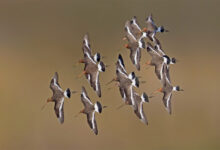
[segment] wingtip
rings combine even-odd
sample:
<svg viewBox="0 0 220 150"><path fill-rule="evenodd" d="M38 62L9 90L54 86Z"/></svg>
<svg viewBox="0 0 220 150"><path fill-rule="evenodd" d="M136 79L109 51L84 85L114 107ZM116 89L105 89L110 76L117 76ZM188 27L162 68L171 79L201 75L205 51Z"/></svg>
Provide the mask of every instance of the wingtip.
<svg viewBox="0 0 220 150"><path fill-rule="evenodd" d="M62 125L64 123L64 119L60 118L58 118L60 124Z"/></svg>
<svg viewBox="0 0 220 150"><path fill-rule="evenodd" d="M101 93L97 93L98 97L101 97Z"/></svg>
<svg viewBox="0 0 220 150"><path fill-rule="evenodd" d="M172 116L172 110L168 108L166 108L166 109L170 116L171 114Z"/></svg>
<svg viewBox="0 0 220 150"><path fill-rule="evenodd" d="M95 130L94 133L97 137L98 134L98 130L97 133Z"/></svg>

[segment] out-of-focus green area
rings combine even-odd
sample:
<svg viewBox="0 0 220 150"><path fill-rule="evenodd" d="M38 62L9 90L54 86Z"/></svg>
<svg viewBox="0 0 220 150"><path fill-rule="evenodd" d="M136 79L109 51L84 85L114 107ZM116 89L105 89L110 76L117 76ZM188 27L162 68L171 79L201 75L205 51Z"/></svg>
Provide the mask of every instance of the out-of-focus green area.
<svg viewBox="0 0 220 150"><path fill-rule="evenodd" d="M0 149L5 150L19 149L26 150L32 149L41 150L51 149L55 150L64 149L116 150L121 149L131 150L135 149L164 150L205 150L209 149L216 150L220 148L219 140L220 136L219 82L220 72L219 68L220 60L219 41L220 13L219 8L220 2L213 0L179 1L169 0L130 0L124 1L112 0L106 1L102 0L65 0L61 1L55 0L0 0L0 7L0 140ZM141 26L144 27L144 20L151 12L157 24L165 26L171 32L158 35L164 49L171 57L175 57L180 61L171 67L171 77L173 85L180 85L185 91L181 93L174 93L172 99L173 115L168 115L164 108L162 101L162 94L158 94L150 100L150 104L144 104L144 109L150 124L146 126L138 120L130 107L125 107L119 110L115 110L122 102L118 89L114 84L106 86L105 84L112 79L115 74L115 64L119 52L123 55L128 72L135 71L147 83L140 85L139 93L145 91L149 94L161 86L154 73L154 68L145 69L144 63L151 58L146 51L142 51L141 71L137 72L129 58L129 51L122 46L127 42L122 41L124 33L124 22L136 15ZM65 121L63 125L58 124L53 108L53 104L49 104L42 112L41 107L52 93L49 87L50 80L56 70L59 74L61 87L65 89L68 87L79 92L84 84L93 103L98 100L109 107L100 114L96 114L99 131L99 135L95 136L90 129L84 116L74 117L83 107L80 100L80 93L73 95L71 99L65 101ZM91 45L94 53L98 51L104 56L103 60L108 66L107 71L100 75L103 96L100 100L90 87L84 77L79 79L76 77L83 71L83 65L74 65L83 56L81 48L83 35L88 32L90 33Z"/></svg>

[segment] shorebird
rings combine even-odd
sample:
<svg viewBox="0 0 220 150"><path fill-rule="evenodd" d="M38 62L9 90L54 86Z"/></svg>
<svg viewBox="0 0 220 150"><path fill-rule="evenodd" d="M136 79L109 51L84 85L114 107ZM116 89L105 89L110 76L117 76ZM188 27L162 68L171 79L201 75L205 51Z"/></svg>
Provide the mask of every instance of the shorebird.
<svg viewBox="0 0 220 150"><path fill-rule="evenodd" d="M125 104L132 105L134 107L135 105L133 93L133 87L139 87L139 83L138 76L137 78L134 72L133 72L129 74L126 73L124 62L122 57L120 53L116 64L116 78L115 78L111 81L116 81L118 84L119 90Z"/></svg>
<svg viewBox="0 0 220 150"><path fill-rule="evenodd" d="M172 86L170 81L167 77L167 68L165 64L163 67L163 71L162 75L163 75L161 80L163 87L158 89L158 90L154 92L160 92L164 94L162 99L166 109L170 115L172 112L171 108L171 104L172 92L175 91L183 91L183 89L180 89L180 86Z"/></svg>
<svg viewBox="0 0 220 150"><path fill-rule="evenodd" d="M69 98L71 97L71 92L69 88L66 89L68 90L63 91L60 86L58 82L58 74L56 71L50 83L50 87L53 92L53 96L52 97L47 99L47 103L50 102L55 102L54 108L56 115L58 119L61 124L64 123L64 112L63 108L64 102L64 97Z"/></svg>
<svg viewBox="0 0 220 150"><path fill-rule="evenodd" d="M85 64L84 71L81 73L85 75L91 86L96 92L99 97L101 97L101 89L99 79L99 72L105 72L105 66L103 62L101 61L100 60L100 54L98 53L97 52L95 56L94 54L94 58L91 54L91 51L88 36L88 34L86 34L83 41L83 47L84 59L82 59L78 62Z"/></svg>
<svg viewBox="0 0 220 150"><path fill-rule="evenodd" d="M130 27L130 23L128 20L125 25L125 30L126 34L125 38L126 37L128 41L128 44L125 45L126 48L130 50L130 58L132 62L135 66L138 69L136 70L140 70L140 65L141 53L141 49L144 49L145 48L145 44L144 39L142 36L140 39L137 39L132 33Z"/></svg>
<svg viewBox="0 0 220 150"><path fill-rule="evenodd" d="M107 106L102 107L101 103L98 101L94 104L93 105L89 97L88 96L88 95L85 88L83 87L82 86L81 99L81 100L84 106L84 109L79 112L87 115L87 121L90 127L96 135L98 134L98 130L97 125L95 118L95 112L102 113L102 108L104 108Z"/></svg>
<svg viewBox="0 0 220 150"><path fill-rule="evenodd" d="M158 27L156 26L152 17L152 14L150 15L146 18L146 28L144 28L145 32L146 30L148 34L151 35L152 39L154 37L157 32L159 32L163 33L164 32L168 32L168 30L167 30L162 26Z"/></svg>
<svg viewBox="0 0 220 150"><path fill-rule="evenodd" d="M137 77L136 77L134 72L130 73L128 76L124 76L120 71L118 68L116 71L118 84L120 93L125 103L125 104L132 105L134 107L135 105L133 91L133 87L137 87L138 89L139 85L139 81Z"/></svg>
<svg viewBox="0 0 220 150"><path fill-rule="evenodd" d="M156 45L154 48L148 41L147 46L147 51L151 56L152 57L151 61L147 61L146 64L148 65L155 66L155 73L159 80L161 80L162 72L162 71L164 64L167 64L167 69L169 69L169 65L171 64L175 64L176 63L176 59L174 58L170 59L170 57L166 55L165 54L162 50L158 50L158 46Z"/></svg>
<svg viewBox="0 0 220 150"><path fill-rule="evenodd" d="M147 43L147 51L150 55L152 57L151 61L147 61L146 64L149 65L156 67L155 68L155 73L158 79L161 80L162 72L162 70L164 63L168 63L169 60L168 56L164 55L164 56L157 52L150 43Z"/></svg>
<svg viewBox="0 0 220 150"><path fill-rule="evenodd" d="M136 107L135 107L134 111L136 115L144 124L148 125L148 122L145 114L143 108L143 103L145 102L149 102L149 98L150 98L152 97L148 97L148 96L145 92L140 96L138 93L134 92L134 98Z"/></svg>

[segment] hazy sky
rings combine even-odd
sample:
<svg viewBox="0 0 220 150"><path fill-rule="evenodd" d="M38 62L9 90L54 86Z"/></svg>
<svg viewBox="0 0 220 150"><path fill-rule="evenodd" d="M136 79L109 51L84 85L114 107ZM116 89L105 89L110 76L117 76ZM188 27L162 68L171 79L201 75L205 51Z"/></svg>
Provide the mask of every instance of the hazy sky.
<svg viewBox="0 0 220 150"><path fill-rule="evenodd" d="M220 13L219 8L220 2L216 0L185 1L163 0L129 0L125 1L113 0L104 1L98 0L65 0L61 1L55 0L1 0L0 5L0 114L1 121L0 128L0 149L10 150L15 149L55 149L85 149L96 150L129 149L169 150L180 149L204 150L209 149L216 150L220 148L219 140L220 132L219 88L218 88L220 72L218 64L220 63L219 55ZM129 51L122 46L127 43L122 40L124 33L124 22L136 15L141 27L145 27L144 20L151 12L157 24L165 26L171 32L158 35L164 49L171 57L175 57L179 60L177 64L171 67L171 78L173 85L180 85L185 91L181 93L174 93L172 99L173 115L169 115L164 108L162 101L162 94L158 94L150 100L150 104L144 104L144 109L150 125L146 126L138 120L130 107L125 107L119 110L115 110L122 102L118 89L114 84L106 86L105 84L115 76L115 64L119 52L123 55L128 72L135 71L146 83L140 85L140 89L134 89L139 93L145 92L150 93L161 86L155 75L152 67L148 69L143 64L151 58L144 49L142 53L141 64L141 72L136 71L129 58ZM71 99L65 101L65 123L61 126L55 116L52 102L41 112L41 107L52 93L48 86L55 71L59 73L60 84L63 89L70 88L79 92L84 85L93 103L98 100L104 105L110 106L100 114L96 114L99 131L99 135L95 136L88 126L85 116L74 117L83 107L80 98L80 93L73 95ZM83 35L89 33L93 52L100 52L105 63L110 66L105 73L100 73L100 79L102 90L102 98L98 98L83 76L78 80L77 76L83 71L83 65L74 65L83 56L81 48Z"/></svg>

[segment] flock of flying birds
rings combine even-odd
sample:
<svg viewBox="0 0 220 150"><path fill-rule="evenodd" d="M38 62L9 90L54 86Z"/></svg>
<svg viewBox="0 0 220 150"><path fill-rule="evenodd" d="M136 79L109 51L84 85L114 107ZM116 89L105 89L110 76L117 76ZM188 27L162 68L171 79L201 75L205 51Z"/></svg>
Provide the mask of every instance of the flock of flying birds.
<svg viewBox="0 0 220 150"><path fill-rule="evenodd" d="M126 40L129 42L124 46L130 50L130 58L133 64L139 72L140 69L141 50L146 49L147 53L151 56L151 60L146 62L146 65L155 66L155 73L157 77L161 82L163 88L160 88L156 91L151 94L158 92L162 92L163 96L162 100L167 111L171 114L171 99L173 91L184 91L178 86L174 86L171 84L169 72L170 64L176 64L176 58L170 58L163 50L159 41L156 37L157 33L169 32L163 26L157 27L153 21L152 14L146 18L146 28L141 29L137 21L137 17L134 17L130 20L126 21L125 26L125 36L122 40ZM152 96L148 96L144 91L140 96L136 91L135 93L134 87L139 88L139 80L137 76L132 72L128 74L125 68L123 58L121 54L118 54L118 59L116 63L116 78L109 82L110 83L114 81L117 82L122 99L126 105L130 105L133 109L135 114L141 121L147 125L148 123L146 116L143 109L143 102L149 102L149 100ZM101 61L101 57L100 53L92 54L89 37L87 33L83 39L83 46L82 48L84 56L83 59L79 60L79 63L84 63L84 69L83 73L90 84L90 85L99 97L101 97L101 88L99 80L99 72L105 72L106 65ZM63 91L60 86L58 81L58 73L56 72L53 77L50 83L50 87L53 92L52 97L47 99L47 102L55 102L54 110L56 115L61 125L64 121L64 111L63 107L64 103L64 98L70 98L72 93L69 88L67 90ZM94 132L97 136L98 132L95 116L95 112L101 113L103 108L107 106L102 106L100 102L98 101L93 104L90 99L86 91L85 87L82 87L81 97L81 101L84 105L84 109L78 113L87 114L87 120L90 127Z"/></svg>

